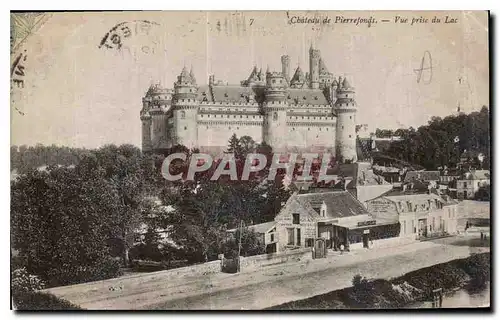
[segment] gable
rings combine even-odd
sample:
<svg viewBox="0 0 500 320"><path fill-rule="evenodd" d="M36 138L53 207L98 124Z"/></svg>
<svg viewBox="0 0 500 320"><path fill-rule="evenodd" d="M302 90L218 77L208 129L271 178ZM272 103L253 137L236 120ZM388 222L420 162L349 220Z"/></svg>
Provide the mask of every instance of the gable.
<svg viewBox="0 0 500 320"><path fill-rule="evenodd" d="M317 220L319 216L313 209L306 208L297 200L296 195L292 195L292 196L280 212L275 218L276 222L281 224L292 225L293 223L293 214L299 214L300 219L301 223L304 222L313 222Z"/></svg>

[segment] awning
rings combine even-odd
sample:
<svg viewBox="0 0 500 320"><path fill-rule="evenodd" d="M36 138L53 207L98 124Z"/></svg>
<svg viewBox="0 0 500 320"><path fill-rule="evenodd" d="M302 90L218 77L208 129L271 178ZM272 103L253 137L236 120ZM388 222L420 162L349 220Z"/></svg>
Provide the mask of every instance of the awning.
<svg viewBox="0 0 500 320"><path fill-rule="evenodd" d="M341 223L343 222L333 224L333 225L349 229L349 230L364 229L368 229L380 226L391 225L399 223L397 222L399 221L385 220L375 220L375 224L360 225L357 223Z"/></svg>

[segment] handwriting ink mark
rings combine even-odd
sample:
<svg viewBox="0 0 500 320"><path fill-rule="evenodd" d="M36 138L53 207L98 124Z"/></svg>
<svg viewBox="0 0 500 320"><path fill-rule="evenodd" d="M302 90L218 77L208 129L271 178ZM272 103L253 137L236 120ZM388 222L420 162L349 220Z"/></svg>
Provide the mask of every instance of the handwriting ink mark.
<svg viewBox="0 0 500 320"><path fill-rule="evenodd" d="M254 20L252 17L250 20L250 26L253 24Z"/></svg>
<svg viewBox="0 0 500 320"><path fill-rule="evenodd" d="M15 110L21 115L24 116L25 114L25 113L21 111L16 107L15 106Z"/></svg>
<svg viewBox="0 0 500 320"><path fill-rule="evenodd" d="M15 71L16 71L16 67L17 69L20 63L22 57L24 62L25 60L26 62L27 57L25 54L23 59L23 53L20 53L16 58L13 63L11 69L11 76L13 76ZM18 69L23 69L19 71L23 73L23 74L20 74L16 72L16 74L24 76L24 73L23 71L24 67L22 67ZM26 53L26 50L25 51Z"/></svg>
<svg viewBox="0 0 500 320"><path fill-rule="evenodd" d="M13 78L13 82L18 85L16 86L19 88L24 88L24 80L14 79Z"/></svg>
<svg viewBox="0 0 500 320"><path fill-rule="evenodd" d="M424 81L424 84L430 84L430 83L432 79L432 58L430 52L426 50L423 55L419 69L414 69L414 71L417 75L417 83L420 83L424 74L424 70L427 75L428 73L428 77L427 81ZM427 63L428 65L425 64Z"/></svg>

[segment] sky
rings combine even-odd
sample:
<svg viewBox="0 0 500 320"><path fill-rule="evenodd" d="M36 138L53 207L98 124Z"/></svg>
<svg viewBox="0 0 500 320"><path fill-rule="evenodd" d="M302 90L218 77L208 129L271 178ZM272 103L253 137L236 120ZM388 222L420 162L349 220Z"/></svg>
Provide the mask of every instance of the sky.
<svg viewBox="0 0 500 320"><path fill-rule="evenodd" d="M206 84L211 73L216 79L236 85L248 77L254 65L264 70L281 71L280 56L286 54L290 56L292 73L299 64L305 72L308 68L308 51L311 44L320 51L329 72L347 77L356 90L358 124L367 124L373 132L376 128L392 129L426 124L432 116L445 116L455 113L459 104L463 112L473 112L489 104L489 77L487 12L433 12L389 11L297 12L291 11L157 12L126 12L52 13L35 33L30 35L11 57L12 61L20 53L26 53L24 88L11 88L11 143L17 145L51 144L91 148L110 143L141 145L141 125L139 114L142 107L141 99L151 84L159 83L170 88L183 67L192 68L199 84ZM130 36L122 39L122 49L99 47L102 39L115 25L129 26ZM338 15L347 18L376 18L377 24L333 23ZM333 20L328 24L290 24L293 16ZM428 23L411 24L412 18L429 18ZM407 23L394 22L397 16L409 19ZM456 23L444 23L445 17L457 19ZM431 23L434 16L441 18L441 23Z"/></svg>

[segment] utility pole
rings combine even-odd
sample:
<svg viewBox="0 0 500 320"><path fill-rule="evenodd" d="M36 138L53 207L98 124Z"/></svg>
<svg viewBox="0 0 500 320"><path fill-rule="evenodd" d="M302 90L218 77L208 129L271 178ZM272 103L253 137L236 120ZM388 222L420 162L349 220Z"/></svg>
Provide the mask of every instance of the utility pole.
<svg viewBox="0 0 500 320"><path fill-rule="evenodd" d="M242 236L243 220L240 220L240 231L239 238L238 255L238 272L240 272L240 260L241 248Z"/></svg>

